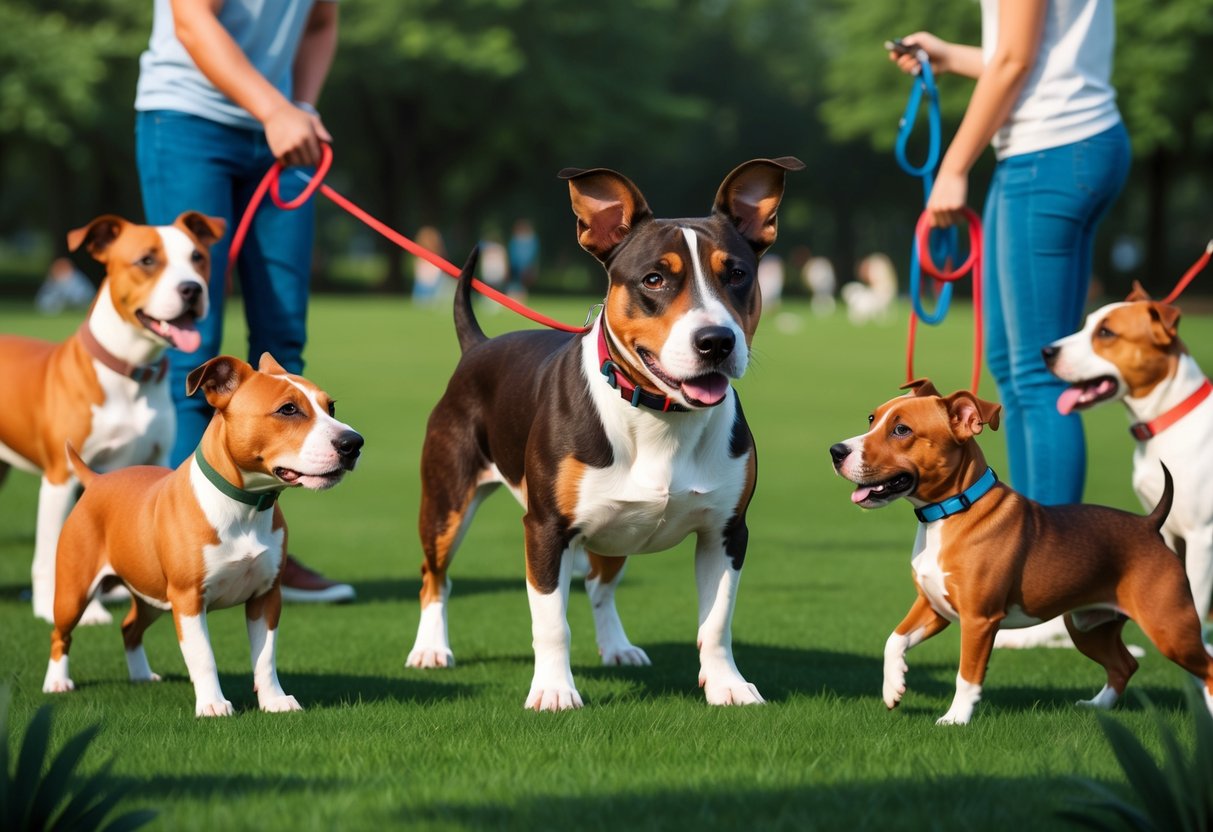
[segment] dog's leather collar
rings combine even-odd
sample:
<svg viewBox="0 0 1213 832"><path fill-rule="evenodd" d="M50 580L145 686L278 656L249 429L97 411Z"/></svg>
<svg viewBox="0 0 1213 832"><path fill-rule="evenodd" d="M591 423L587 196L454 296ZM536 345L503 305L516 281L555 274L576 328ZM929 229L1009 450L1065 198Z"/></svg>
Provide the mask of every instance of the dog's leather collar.
<svg viewBox="0 0 1213 832"><path fill-rule="evenodd" d="M611 359L606 333L605 313L599 319L597 347L600 371L610 386L618 390L622 399L634 407L643 406L661 412L688 412L690 409L675 402L667 396L648 392L632 382L623 372L619 365Z"/></svg>
<svg viewBox="0 0 1213 832"><path fill-rule="evenodd" d="M1213 382L1206 378L1199 388L1182 402L1153 420L1146 422L1140 422L1132 424L1129 429L1132 436L1140 441L1147 441L1173 425L1193 410L1213 392Z"/></svg>
<svg viewBox="0 0 1213 832"><path fill-rule="evenodd" d="M252 506L259 512L272 508L279 495L279 490L255 493L241 489L224 479L210 463L204 457L201 446L196 449L194 456L196 462L203 475L224 495L239 502Z"/></svg>
<svg viewBox="0 0 1213 832"><path fill-rule="evenodd" d="M164 379L168 365L168 357L163 357L157 362L151 364L137 365L124 361L111 353L96 339L85 320L76 332L82 345L90 356L108 368L141 384L152 382L158 383Z"/></svg>
<svg viewBox="0 0 1213 832"><path fill-rule="evenodd" d="M922 522L930 522L964 512L990 491L997 482L997 476L992 468L988 467L981 477L970 486L959 494L939 502L915 509L916 517Z"/></svg>

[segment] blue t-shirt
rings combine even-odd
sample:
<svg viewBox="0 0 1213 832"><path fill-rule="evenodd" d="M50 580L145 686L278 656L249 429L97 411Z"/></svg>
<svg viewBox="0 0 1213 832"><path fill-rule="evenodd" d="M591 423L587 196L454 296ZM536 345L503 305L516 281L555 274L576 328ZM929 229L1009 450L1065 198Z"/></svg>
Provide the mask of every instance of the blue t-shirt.
<svg viewBox="0 0 1213 832"><path fill-rule="evenodd" d="M176 36L170 0L154 0L154 20L148 49L141 55L135 107L138 111L171 110L199 116L224 124L259 130L262 126L254 117L219 91L200 71ZM292 98L294 58L315 0L225 0L218 14L219 20L256 69L288 99Z"/></svg>

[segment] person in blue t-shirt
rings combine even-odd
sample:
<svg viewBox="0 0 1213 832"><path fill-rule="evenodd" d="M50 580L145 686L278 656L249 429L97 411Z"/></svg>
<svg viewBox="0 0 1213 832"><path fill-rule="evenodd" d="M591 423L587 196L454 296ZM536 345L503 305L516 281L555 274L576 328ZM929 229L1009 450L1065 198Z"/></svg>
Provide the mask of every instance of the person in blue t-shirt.
<svg viewBox="0 0 1213 832"><path fill-rule="evenodd" d="M226 219L229 233L263 175L276 159L290 166L314 167L321 158L321 144L332 141L315 106L336 52L339 5L332 0L156 0L149 48L141 55L136 100L136 156L147 223L168 224L185 209ZM267 350L288 372L302 373L315 212L310 202L291 212L268 205L258 211L236 263L248 329L249 357L253 365ZM202 397L186 397L186 377L193 368L219 354L223 325L227 245L211 251L210 314L200 323L201 347L195 354L169 350L171 388L177 415L177 438L169 460L176 467L194 451L213 413ZM329 581L288 556L281 584L285 601L347 601L355 597L353 587ZM298 177L287 175L281 181L283 199L294 199L306 184Z"/></svg>

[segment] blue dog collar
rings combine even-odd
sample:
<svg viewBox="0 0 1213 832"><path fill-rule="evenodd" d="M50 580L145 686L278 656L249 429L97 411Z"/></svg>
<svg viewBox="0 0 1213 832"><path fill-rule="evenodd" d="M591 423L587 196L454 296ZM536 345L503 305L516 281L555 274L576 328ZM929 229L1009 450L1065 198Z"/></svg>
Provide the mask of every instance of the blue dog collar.
<svg viewBox="0 0 1213 832"><path fill-rule="evenodd" d="M939 502L915 509L916 517L922 522L930 522L964 512L989 492L998 481L995 473L992 468L988 467L983 475L972 485L959 494Z"/></svg>

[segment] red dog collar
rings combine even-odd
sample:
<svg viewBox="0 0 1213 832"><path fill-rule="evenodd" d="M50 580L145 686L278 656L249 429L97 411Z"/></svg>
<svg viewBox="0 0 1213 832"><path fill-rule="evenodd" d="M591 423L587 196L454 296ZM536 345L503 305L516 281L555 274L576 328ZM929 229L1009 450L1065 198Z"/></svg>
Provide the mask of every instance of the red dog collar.
<svg viewBox="0 0 1213 832"><path fill-rule="evenodd" d="M599 331L597 345L600 371L610 385L619 391L621 397L634 407L642 406L662 412L686 412L690 409L675 402L667 396L651 393L630 381L618 364L611 359L606 333L605 314L599 318Z"/></svg>
<svg viewBox="0 0 1213 832"><path fill-rule="evenodd" d="M1191 395L1179 404L1155 419L1148 422L1135 423L1129 427L1130 432L1138 441L1146 441L1173 425L1193 410L1208 397L1213 390L1213 382L1206 378L1203 384Z"/></svg>

